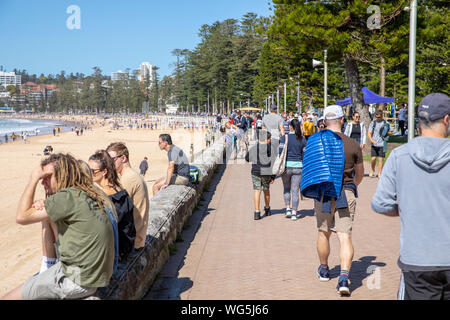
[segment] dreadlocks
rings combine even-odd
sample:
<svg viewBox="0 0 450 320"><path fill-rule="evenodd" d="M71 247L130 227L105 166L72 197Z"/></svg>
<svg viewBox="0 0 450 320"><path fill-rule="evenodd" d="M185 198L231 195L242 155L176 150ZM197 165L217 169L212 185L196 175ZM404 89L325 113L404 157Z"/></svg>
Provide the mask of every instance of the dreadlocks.
<svg viewBox="0 0 450 320"><path fill-rule="evenodd" d="M59 192L60 190L72 187L79 190L87 193L91 198L97 202L101 209L105 212L103 204L108 202L108 198L97 189L94 185L91 176L84 170L82 168L77 160L71 154L65 154L60 153L56 154L53 154L41 162L41 167L52 163L54 167L56 184L57 182L56 192Z"/></svg>

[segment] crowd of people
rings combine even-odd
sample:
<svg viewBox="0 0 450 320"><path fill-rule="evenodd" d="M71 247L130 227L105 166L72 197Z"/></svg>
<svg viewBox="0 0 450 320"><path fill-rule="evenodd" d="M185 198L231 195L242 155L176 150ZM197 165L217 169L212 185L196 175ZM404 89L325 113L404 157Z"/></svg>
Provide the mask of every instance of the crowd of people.
<svg viewBox="0 0 450 320"><path fill-rule="evenodd" d="M256 144L245 154L245 160L252 163L251 174L254 192L254 220L261 220L260 197L264 193L264 216L271 216L270 197L270 187L278 175L282 179L286 218L296 220L300 196L314 199L314 209L318 228L317 249L320 264L317 271L318 280L330 281L328 261L330 253L330 237L333 232L337 235L340 245L341 271L337 282L337 292L342 296L350 295L349 274L354 252L351 234L355 217L359 186L364 176L363 150L368 138L371 143L371 165L369 177L379 177L378 189L372 200L372 208L376 212L391 216L401 216L401 245L399 263L402 273L398 299L450 299L450 262L448 252L450 245L450 216L444 208L449 207L450 171L450 98L444 94L432 94L422 100L418 109L420 137L394 150L386 163L386 171L382 171L384 157L386 153L388 137L392 135L389 124L383 119L383 111L376 111L374 119L367 129L360 119L359 112L354 112L352 121L344 126L344 114L341 107L336 105L329 106L325 109L322 117L313 122L316 116L280 116L275 105L271 107L271 113L262 118L255 116ZM238 136L242 121L238 114L232 124L228 123L226 144L238 151L239 140L244 141L246 136ZM377 158L379 160L378 175L374 175Z"/></svg>
<svg viewBox="0 0 450 320"><path fill-rule="evenodd" d="M53 153L34 168L19 203L15 222L24 225L38 223L42 225L42 259L40 271L22 285L5 295L2 299L80 299L94 294L98 288L107 286L117 269L117 264L140 251L146 244L149 210L149 192L144 177L148 169L147 157L140 163L140 174L130 166L130 152L123 142L113 142L103 150L95 151L86 162L69 154ZM385 157L387 140L391 133L381 112L376 112L374 120L367 129L361 121L358 113L354 113L352 121L344 127L344 113L339 105L325 107L322 118L315 114L291 114L280 117L274 104L269 114L252 116L239 110L224 123L221 114L214 120L208 119L203 123L190 120L183 122L176 118L163 122L170 128L175 127L196 128L195 122L206 129L205 139L219 131L223 131L228 160L234 151L236 158L240 153L251 165L251 176L254 193L254 221L271 215L271 200L270 187L279 175L282 181L285 216L295 222L302 197L314 199L314 208L317 224L318 280L330 281L328 261L330 253L330 237L334 232L339 240L341 269L337 284L337 292L343 296L350 295L349 274L354 252L351 234L357 207L358 187L363 180L364 170L362 151L369 139L372 145L371 177L375 177L375 159ZM383 171L379 161L378 186L371 203L374 211L390 216L400 216L402 229L399 266L403 270L398 299L450 299L450 255L446 254L450 245L450 217L445 208L449 207L450 173L450 98L444 94L432 94L423 99L418 107L420 137L392 151ZM158 147L168 153L167 173L153 184L152 191L153 196L170 185L187 185L190 181L191 168L185 152L173 143L170 134L159 134ZM46 199L35 199L35 190L40 181L45 188ZM264 209L260 208L261 192L264 196ZM250 147L251 139L257 142Z"/></svg>

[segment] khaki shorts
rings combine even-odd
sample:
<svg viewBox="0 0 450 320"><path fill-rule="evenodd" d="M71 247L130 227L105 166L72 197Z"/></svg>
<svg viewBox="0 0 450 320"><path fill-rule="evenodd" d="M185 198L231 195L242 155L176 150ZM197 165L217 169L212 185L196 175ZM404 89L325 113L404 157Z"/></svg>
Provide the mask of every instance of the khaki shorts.
<svg viewBox="0 0 450 320"><path fill-rule="evenodd" d="M351 234L353 225L356 208L356 199L353 192L345 189L345 193L347 200L348 204L348 208L340 209L335 209L335 201L333 198L331 201L331 214L322 212L322 203L316 200L314 201L315 205L314 204L315 213L317 221L317 227L319 231L330 232L339 232Z"/></svg>
<svg viewBox="0 0 450 320"><path fill-rule="evenodd" d="M269 190L270 186L271 176L260 176L252 175L252 179L253 187L254 190Z"/></svg>
<svg viewBox="0 0 450 320"><path fill-rule="evenodd" d="M189 178L182 176L176 175L172 175L169 185L188 185L189 181Z"/></svg>
<svg viewBox="0 0 450 320"><path fill-rule="evenodd" d="M44 272L30 278L26 281L22 287L21 292L23 300L43 300L74 299L80 299L91 295L96 292L97 288L84 287L75 283L64 274L62 263L58 262Z"/></svg>

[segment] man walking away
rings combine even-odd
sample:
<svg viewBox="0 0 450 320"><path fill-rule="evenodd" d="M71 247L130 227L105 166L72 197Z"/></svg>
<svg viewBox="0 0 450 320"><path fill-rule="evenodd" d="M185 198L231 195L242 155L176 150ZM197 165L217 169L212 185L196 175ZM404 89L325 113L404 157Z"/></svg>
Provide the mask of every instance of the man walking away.
<svg viewBox="0 0 450 320"><path fill-rule="evenodd" d="M374 211L389 216L400 216L401 229L400 238L400 253L398 264L402 272L398 294L398 300L450 300L450 199L449 195L450 185L450 142L448 138L450 134L450 97L442 93L434 93L425 97L420 103L418 109L420 136L393 150L387 160L371 204Z"/></svg>
<svg viewBox="0 0 450 320"><path fill-rule="evenodd" d="M148 161L147 163L148 158L146 157L143 158L145 159L141 162L139 167L140 171L140 176L141 174L144 178L145 176L145 175L148 169Z"/></svg>
<svg viewBox="0 0 450 320"><path fill-rule="evenodd" d="M282 117L277 113L277 105L272 105L270 114L264 116L263 121L263 128L271 133L271 143L276 150L278 149L280 138L285 135L284 125L284 121Z"/></svg>
<svg viewBox="0 0 450 320"><path fill-rule="evenodd" d="M340 255L341 269L337 287L338 294L343 295L350 295L349 282L349 273L352 262L354 251L352 240L352 228L356 211L357 186L363 181L364 169L362 151L359 145L353 140L341 133L341 127L344 120L344 115L340 106L333 105L325 108L324 112L325 122L328 129L336 133L342 138L345 157L343 179L341 196L337 199L332 198L328 203L315 201L315 211L317 222L318 232L317 247L320 263L318 270L318 276L321 281L329 281L329 274L328 259L330 252L330 245L329 240L332 232L336 233L338 237L340 245Z"/></svg>
<svg viewBox="0 0 450 320"><path fill-rule="evenodd" d="M393 134L387 129L389 125L383 118L383 113L380 109L375 112L375 120L369 125L368 136L372 144L371 151L371 171L369 175L372 178L376 177L375 174L375 167L378 158L378 177L380 177L382 172L384 157L385 159L385 153L384 149L385 145L385 140L389 136Z"/></svg>
<svg viewBox="0 0 450 320"><path fill-rule="evenodd" d="M260 220L260 199L261 191L263 191L265 204L264 210L265 212L265 216L271 216L270 205L270 184L274 183L275 177L272 173L272 168L277 152L277 151L271 143L271 133L265 130L261 130L259 133L258 143L252 147L246 155L245 160L252 163L251 173L254 192L254 204L255 208L254 215L254 220Z"/></svg>

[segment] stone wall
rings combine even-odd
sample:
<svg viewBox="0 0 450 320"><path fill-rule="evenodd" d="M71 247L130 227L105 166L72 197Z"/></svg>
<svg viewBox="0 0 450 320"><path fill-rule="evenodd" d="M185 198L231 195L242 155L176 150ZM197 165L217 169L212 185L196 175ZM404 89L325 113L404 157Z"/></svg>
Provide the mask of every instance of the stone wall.
<svg viewBox="0 0 450 320"><path fill-rule="evenodd" d="M218 139L216 143L202 152L197 154L192 165L198 166L200 173L200 181L198 185L180 186L172 185L161 191L151 199L146 243L145 247L131 256L125 261L119 264L118 269L113 276L108 287L99 289L96 294L88 299L94 300L99 299L141 299L147 292L169 256L169 245L174 242L187 220L191 215L200 198L203 189L214 173L217 165L223 163L224 149L222 139Z"/></svg>

